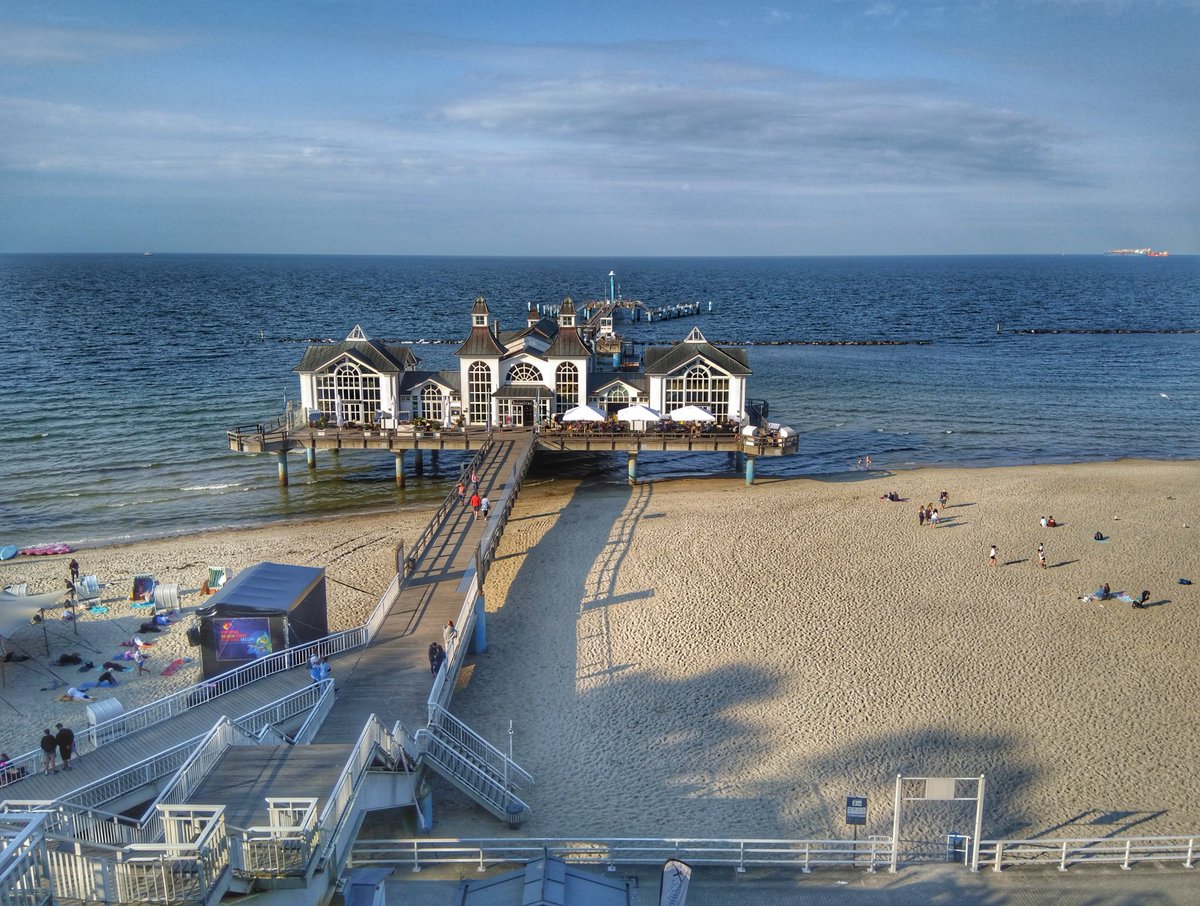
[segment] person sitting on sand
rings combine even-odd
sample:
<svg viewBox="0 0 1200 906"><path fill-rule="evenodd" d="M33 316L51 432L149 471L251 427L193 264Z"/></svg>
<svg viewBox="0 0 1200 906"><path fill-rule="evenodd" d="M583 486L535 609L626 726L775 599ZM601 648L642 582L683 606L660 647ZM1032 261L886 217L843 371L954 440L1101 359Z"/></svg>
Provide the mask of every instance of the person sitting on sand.
<svg viewBox="0 0 1200 906"><path fill-rule="evenodd" d="M1056 527L1057 524L1053 516L1049 516L1046 523L1046 527Z"/></svg>
<svg viewBox="0 0 1200 906"><path fill-rule="evenodd" d="M1111 592L1109 584L1106 582L1098 592L1096 597L1100 600L1108 600L1111 596Z"/></svg>
<svg viewBox="0 0 1200 906"><path fill-rule="evenodd" d="M1048 521L1047 517L1043 516L1040 520L1040 525L1044 528L1048 527Z"/></svg>
<svg viewBox="0 0 1200 906"><path fill-rule="evenodd" d="M1132 607L1138 609L1145 609L1147 606L1147 602L1150 596L1149 590L1143 590L1139 599L1139 600L1133 602Z"/></svg>

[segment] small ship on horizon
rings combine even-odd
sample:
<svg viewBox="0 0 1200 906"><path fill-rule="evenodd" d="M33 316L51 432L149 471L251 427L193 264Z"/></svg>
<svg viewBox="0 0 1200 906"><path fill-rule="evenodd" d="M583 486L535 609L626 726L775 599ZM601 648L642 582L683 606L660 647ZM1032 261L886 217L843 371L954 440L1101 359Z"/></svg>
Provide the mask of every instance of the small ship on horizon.
<svg viewBox="0 0 1200 906"><path fill-rule="evenodd" d="M1110 249L1106 254L1113 255L1133 255L1149 257L1166 257L1170 255L1169 251L1161 250L1154 250L1150 248L1139 248L1137 249L1127 248Z"/></svg>

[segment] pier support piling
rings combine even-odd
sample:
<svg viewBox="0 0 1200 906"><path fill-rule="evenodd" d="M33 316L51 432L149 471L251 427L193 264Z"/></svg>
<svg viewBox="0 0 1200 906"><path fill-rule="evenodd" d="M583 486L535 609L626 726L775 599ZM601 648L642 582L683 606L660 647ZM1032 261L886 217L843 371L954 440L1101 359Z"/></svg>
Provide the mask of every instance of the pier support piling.
<svg viewBox="0 0 1200 906"><path fill-rule="evenodd" d="M421 476L424 474L424 452L419 449L415 451L415 471L416 475Z"/></svg>
<svg viewBox="0 0 1200 906"><path fill-rule="evenodd" d="M309 469L316 469L316 451L315 447L308 447L306 450L306 461Z"/></svg>
<svg viewBox="0 0 1200 906"><path fill-rule="evenodd" d="M280 486L284 487L288 487L288 478L287 455L286 450L280 450L277 454L278 473Z"/></svg>
<svg viewBox="0 0 1200 906"><path fill-rule="evenodd" d="M746 485L749 486L753 485L755 476L755 464L756 456L747 453L746 458L745 476L746 474Z"/></svg>
<svg viewBox="0 0 1200 906"><path fill-rule="evenodd" d="M630 451L628 454L628 463L627 468L628 482L631 487L637 484L637 451Z"/></svg>
<svg viewBox="0 0 1200 906"><path fill-rule="evenodd" d="M395 473L397 486L404 489L405 483L404 463L405 457L405 451L398 451L394 453L395 459Z"/></svg>

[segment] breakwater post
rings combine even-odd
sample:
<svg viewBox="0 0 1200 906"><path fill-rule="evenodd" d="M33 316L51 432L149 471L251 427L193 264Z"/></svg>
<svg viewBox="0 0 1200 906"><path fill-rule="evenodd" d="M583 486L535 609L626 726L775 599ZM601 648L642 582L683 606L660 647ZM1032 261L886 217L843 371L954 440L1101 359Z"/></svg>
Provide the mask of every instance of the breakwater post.
<svg viewBox="0 0 1200 906"><path fill-rule="evenodd" d="M631 450L628 454L628 463L627 468L628 482L631 487L637 484L637 450Z"/></svg>
<svg viewBox="0 0 1200 906"><path fill-rule="evenodd" d="M306 458L308 469L316 469L316 451L315 447L308 447L306 450Z"/></svg>
<svg viewBox="0 0 1200 906"><path fill-rule="evenodd" d="M277 454L277 459L279 483L281 487L288 487L288 481L287 454L286 450L280 450Z"/></svg>
<svg viewBox="0 0 1200 906"><path fill-rule="evenodd" d="M394 455L395 457L395 469L396 483L399 488L405 488L404 462L405 456L405 451L396 451Z"/></svg>
<svg viewBox="0 0 1200 906"><path fill-rule="evenodd" d="M746 485L749 486L753 485L755 476L755 464L756 456L752 454L746 453L746 465L745 469L746 481Z"/></svg>

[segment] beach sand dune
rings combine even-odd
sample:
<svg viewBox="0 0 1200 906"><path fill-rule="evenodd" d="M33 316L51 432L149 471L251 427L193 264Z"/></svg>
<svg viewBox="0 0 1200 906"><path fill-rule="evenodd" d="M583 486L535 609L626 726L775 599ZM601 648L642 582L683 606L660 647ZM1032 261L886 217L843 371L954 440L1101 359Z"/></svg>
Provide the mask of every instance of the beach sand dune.
<svg viewBox="0 0 1200 906"><path fill-rule="evenodd" d="M1189 715L1200 696L1199 620L1196 593L1176 580L1200 577L1195 525L1200 470L1195 463L1120 462L1084 465L876 472L787 481L681 480L626 487L557 484L523 492L486 584L490 646L453 702L453 711L502 748L513 720L515 759L537 778L522 833L539 836L846 837L845 796L869 796L868 833L890 834L894 776L988 776L985 836L1165 834L1200 830L1200 738ZM494 836L499 825L452 790L439 788L436 834ZM972 804L913 804L905 813L927 832L972 832ZM1108 581L1114 592L1150 590L1151 608L1079 599ZM946 489L951 497L938 527L918 527L917 508ZM1048 569L1038 568L1037 543L1046 544ZM991 544L999 548L996 568L986 561ZM1044 515L1053 515L1060 527L1041 528ZM894 489L904 502L879 499Z"/></svg>
<svg viewBox="0 0 1200 906"><path fill-rule="evenodd" d="M151 542L82 550L68 556L18 559L0 564L0 585L27 582L31 593L63 588L72 555L78 560L83 575L94 574L105 584L101 598L109 613L101 615L84 614L77 627L53 617L43 626L28 625L16 632L7 647L30 658L5 664L5 686L0 691L0 750L16 756L36 748L42 729L59 721L79 731L87 726L86 704L57 701L66 688L98 677L100 669L80 672L79 667L56 665L61 654L75 653L98 666L126 649L120 643L131 638L150 617L149 609L133 608L129 600L134 575L153 575L159 582L178 584L181 595L181 619L164 633L141 635L155 644L149 651L148 674L138 677L133 669L118 675L119 687L91 691L98 699L117 698L127 711L200 681L199 649L187 646L186 629L194 622L192 614L208 600L198 592L212 565L238 572L262 560L326 568L329 628L335 631L362 624L395 574L395 547L401 540L415 538L428 522L429 512L405 510L396 513L281 525L241 531L211 532ZM161 671L176 659L194 658L171 677Z"/></svg>

